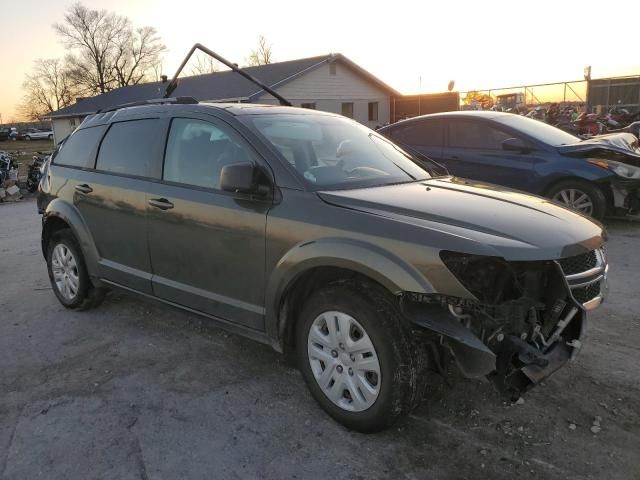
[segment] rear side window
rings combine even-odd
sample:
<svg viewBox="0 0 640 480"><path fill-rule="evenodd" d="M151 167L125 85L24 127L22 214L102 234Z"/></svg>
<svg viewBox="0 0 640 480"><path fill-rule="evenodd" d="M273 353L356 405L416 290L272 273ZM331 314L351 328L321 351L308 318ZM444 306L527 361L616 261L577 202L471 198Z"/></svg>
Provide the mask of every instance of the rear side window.
<svg viewBox="0 0 640 480"><path fill-rule="evenodd" d="M509 138L513 138L514 136L491 126L487 123L470 120L449 120L449 147L483 149L492 150L502 150L502 142Z"/></svg>
<svg viewBox="0 0 640 480"><path fill-rule="evenodd" d="M443 146L444 140L444 130L442 121L415 121L391 130L390 137L400 143L412 146Z"/></svg>
<svg viewBox="0 0 640 480"><path fill-rule="evenodd" d="M96 170L135 176L152 176L150 173L153 168L154 164L158 163L158 144L162 143L161 139L160 122L156 119L145 119L121 122L112 124L104 138L100 147L96 164Z"/></svg>
<svg viewBox="0 0 640 480"><path fill-rule="evenodd" d="M78 130L73 133L64 143L56 155L53 163L58 165L86 168L94 168L95 156L98 144L106 128L105 125Z"/></svg>

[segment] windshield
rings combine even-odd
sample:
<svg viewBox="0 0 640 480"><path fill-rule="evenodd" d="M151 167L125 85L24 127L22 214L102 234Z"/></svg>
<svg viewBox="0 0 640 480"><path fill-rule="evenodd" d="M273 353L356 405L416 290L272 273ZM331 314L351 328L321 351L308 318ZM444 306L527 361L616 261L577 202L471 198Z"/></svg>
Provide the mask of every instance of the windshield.
<svg viewBox="0 0 640 480"><path fill-rule="evenodd" d="M398 147L371 130L349 119L325 115L295 115L277 114L249 116L249 120L262 136L279 151L282 156L299 174L312 189L344 189L393 184L427 179L431 177L427 171L412 160L410 156Z"/></svg>
<svg viewBox="0 0 640 480"><path fill-rule="evenodd" d="M558 146L572 144L579 142L580 138L570 134L560 129L547 124L540 121L513 114L502 116L493 119L498 122L518 130L534 138L543 143L553 146Z"/></svg>

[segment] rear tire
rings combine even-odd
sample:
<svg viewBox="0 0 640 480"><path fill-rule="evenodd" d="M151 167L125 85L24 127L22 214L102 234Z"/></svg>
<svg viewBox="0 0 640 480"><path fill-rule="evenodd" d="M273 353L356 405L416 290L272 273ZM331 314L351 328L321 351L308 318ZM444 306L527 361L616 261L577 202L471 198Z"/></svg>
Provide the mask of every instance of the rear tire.
<svg viewBox="0 0 640 480"><path fill-rule="evenodd" d="M49 277L54 293L62 305L69 309L84 310L98 306L104 298L105 289L96 288L92 283L87 272L86 265L80 248L70 229L62 229L53 234L47 245L47 264Z"/></svg>
<svg viewBox="0 0 640 480"><path fill-rule="evenodd" d="M597 220L601 221L605 216L607 208L607 201L603 192L596 186L586 181L570 179L555 184L547 193L548 197L564 206L578 211Z"/></svg>
<svg viewBox="0 0 640 480"><path fill-rule="evenodd" d="M395 298L385 290L375 284L347 281L330 285L314 293L305 304L301 312L296 332L296 357L304 378L314 398L331 417L348 428L366 433L379 431L391 425L411 412L422 401L426 380L428 360L425 347L418 344L401 315Z"/></svg>
<svg viewBox="0 0 640 480"><path fill-rule="evenodd" d="M30 141L31 139L31 137L27 135L27 136L24 137L24 138L26 141Z"/></svg>

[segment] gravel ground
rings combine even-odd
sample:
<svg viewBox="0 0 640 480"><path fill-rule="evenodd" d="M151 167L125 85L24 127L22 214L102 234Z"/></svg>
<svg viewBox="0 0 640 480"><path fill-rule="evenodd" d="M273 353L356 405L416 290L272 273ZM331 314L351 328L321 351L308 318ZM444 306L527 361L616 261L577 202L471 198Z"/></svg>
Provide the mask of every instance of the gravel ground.
<svg viewBox="0 0 640 480"><path fill-rule="evenodd" d="M381 434L367 435L349 432L329 419L312 400L298 371L268 347L225 332L198 317L121 294L112 294L99 309L83 313L66 311L52 295L39 247L39 221L33 200L0 206L0 479L255 479L356 479L397 478L420 479L520 478L569 479L640 479L640 256L640 223L610 223L611 294L606 304L591 316L588 337L579 358L526 396L521 404L505 403L486 382L464 380L452 373L445 379L433 378L429 397L407 422Z"/></svg>

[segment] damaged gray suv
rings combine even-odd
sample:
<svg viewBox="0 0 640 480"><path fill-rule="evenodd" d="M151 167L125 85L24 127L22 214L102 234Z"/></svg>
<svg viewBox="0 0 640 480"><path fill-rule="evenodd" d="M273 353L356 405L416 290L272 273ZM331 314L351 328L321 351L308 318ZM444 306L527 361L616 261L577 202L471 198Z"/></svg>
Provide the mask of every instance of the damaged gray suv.
<svg viewBox="0 0 640 480"><path fill-rule="evenodd" d="M199 103L186 99L168 99L91 115L63 144L46 166L38 197L42 220L42 249L55 295L66 308L82 309L98 305L106 288L119 288L206 316L231 330L294 355L311 393L326 412L345 426L361 431L379 431L409 412L423 397L426 373L451 358L466 377L489 377L504 394L517 397L565 364L579 350L588 312L598 306L606 295L605 233L601 225L550 200L491 185L443 175L438 166L418 158L356 122L337 115L292 107Z"/></svg>

